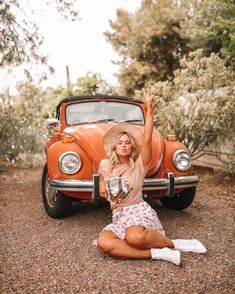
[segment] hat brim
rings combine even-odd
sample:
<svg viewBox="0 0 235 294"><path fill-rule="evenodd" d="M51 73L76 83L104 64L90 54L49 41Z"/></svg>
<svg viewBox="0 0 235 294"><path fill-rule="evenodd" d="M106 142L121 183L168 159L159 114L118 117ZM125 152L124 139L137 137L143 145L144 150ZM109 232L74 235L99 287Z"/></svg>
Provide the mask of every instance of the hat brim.
<svg viewBox="0 0 235 294"><path fill-rule="evenodd" d="M110 155L111 147L112 146L114 141L120 133L125 132L129 133L133 138L136 144L138 155L141 151L141 150L143 139L143 135L141 131L138 128L131 124L124 123L120 123L112 127L105 135L103 139L103 146L105 151L108 156Z"/></svg>

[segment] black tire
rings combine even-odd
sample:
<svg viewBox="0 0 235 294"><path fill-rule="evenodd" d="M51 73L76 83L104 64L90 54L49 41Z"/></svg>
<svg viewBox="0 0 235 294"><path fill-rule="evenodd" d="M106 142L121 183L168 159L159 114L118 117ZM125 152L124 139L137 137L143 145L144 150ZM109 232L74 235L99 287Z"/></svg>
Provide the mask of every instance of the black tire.
<svg viewBox="0 0 235 294"><path fill-rule="evenodd" d="M62 193L58 191L54 190L53 192L49 190L48 179L48 172L47 163L44 167L41 182L41 191L44 207L48 215L53 218L60 218L68 216L70 212L72 203L72 199L66 196Z"/></svg>
<svg viewBox="0 0 235 294"><path fill-rule="evenodd" d="M194 199L196 192L196 187L190 187L181 192L177 194L172 197L168 197L166 196L160 199L160 200L164 207L168 208L168 209L176 211L180 211L190 206Z"/></svg>

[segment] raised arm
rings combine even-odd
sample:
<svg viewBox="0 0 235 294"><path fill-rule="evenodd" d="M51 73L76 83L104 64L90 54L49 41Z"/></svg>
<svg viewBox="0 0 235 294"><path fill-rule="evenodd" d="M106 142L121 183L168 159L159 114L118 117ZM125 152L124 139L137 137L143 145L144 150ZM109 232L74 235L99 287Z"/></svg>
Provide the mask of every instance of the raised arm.
<svg viewBox="0 0 235 294"><path fill-rule="evenodd" d="M152 135L154 123L154 97L150 92L149 90L148 90L144 92L144 100L146 108L146 116L144 133L144 137L142 146L141 150L141 154L143 161L145 167L149 165L152 155Z"/></svg>

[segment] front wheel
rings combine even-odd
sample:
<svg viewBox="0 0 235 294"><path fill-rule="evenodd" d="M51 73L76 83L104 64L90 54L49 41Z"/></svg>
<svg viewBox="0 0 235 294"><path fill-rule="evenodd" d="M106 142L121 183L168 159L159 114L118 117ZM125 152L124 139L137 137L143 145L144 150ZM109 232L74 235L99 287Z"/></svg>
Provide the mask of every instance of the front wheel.
<svg viewBox="0 0 235 294"><path fill-rule="evenodd" d="M49 180L48 173L47 163L44 167L42 176L41 185L41 190L43 201L44 207L48 215L53 218L60 218L68 216L70 212L72 202L71 198L70 198L66 196L62 193L56 190L52 190L49 185L48 178Z"/></svg>
<svg viewBox="0 0 235 294"><path fill-rule="evenodd" d="M180 211L186 208L193 202L196 192L196 187L190 187L181 192L177 194L172 197L168 197L166 196L160 199L160 200L164 207L168 208L168 209L176 211Z"/></svg>

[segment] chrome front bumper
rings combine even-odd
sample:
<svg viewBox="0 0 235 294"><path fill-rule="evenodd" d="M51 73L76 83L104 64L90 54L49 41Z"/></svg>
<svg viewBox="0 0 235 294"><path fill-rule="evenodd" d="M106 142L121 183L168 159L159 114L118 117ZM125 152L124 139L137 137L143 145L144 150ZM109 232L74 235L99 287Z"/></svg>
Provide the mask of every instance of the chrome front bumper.
<svg viewBox="0 0 235 294"><path fill-rule="evenodd" d="M190 176L174 177L174 173L168 173L166 178L147 178L144 180L143 191L147 191L166 190L166 196L170 197L174 195L176 189L187 188L196 186L198 182L198 177L194 175ZM93 175L93 180L49 180L48 178L48 183L51 190L63 191L82 192L91 192L91 201L95 201L98 200L99 194L99 175Z"/></svg>

